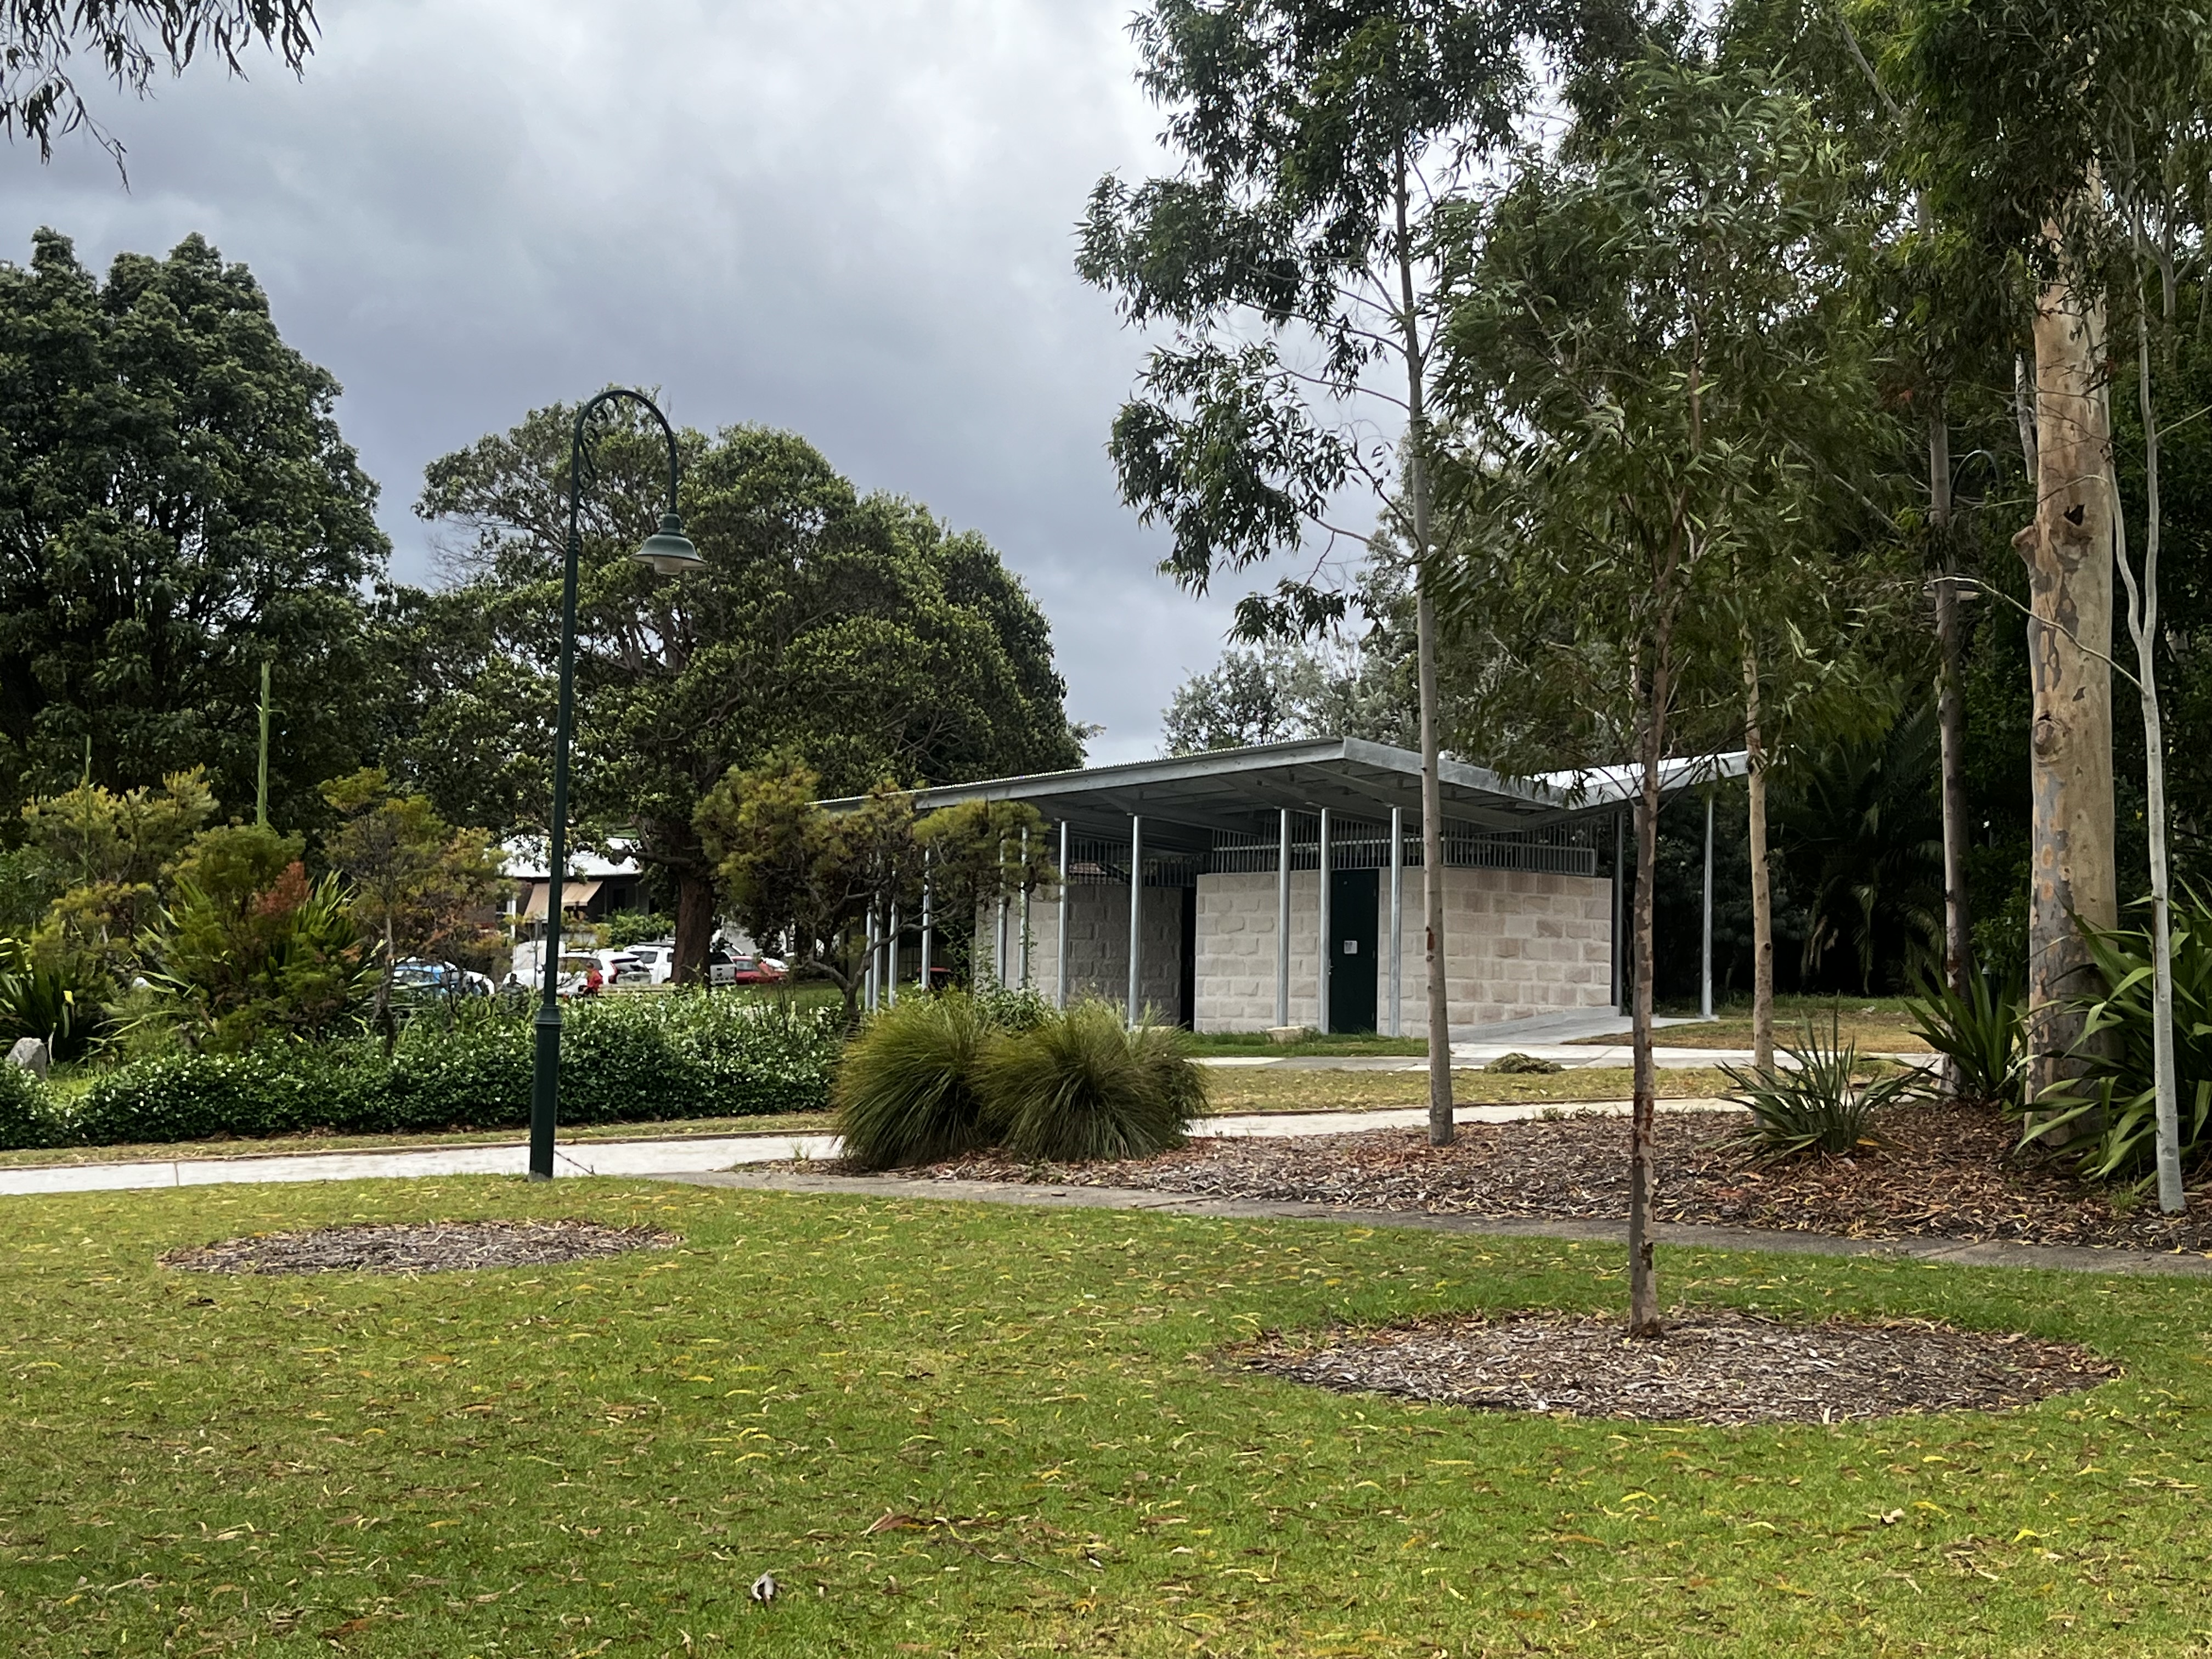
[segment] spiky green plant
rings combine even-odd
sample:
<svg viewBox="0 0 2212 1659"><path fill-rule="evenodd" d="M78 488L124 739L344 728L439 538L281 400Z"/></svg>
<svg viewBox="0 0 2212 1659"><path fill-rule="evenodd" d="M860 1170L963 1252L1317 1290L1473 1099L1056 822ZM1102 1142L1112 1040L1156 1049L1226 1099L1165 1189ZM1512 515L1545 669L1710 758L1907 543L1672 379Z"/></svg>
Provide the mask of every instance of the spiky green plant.
<svg viewBox="0 0 2212 1659"><path fill-rule="evenodd" d="M2009 1104L2019 1101L2026 1063L2023 1019L2025 1002L2024 978L2018 974L1999 985L1979 974L1970 974L1966 994L1956 993L1942 978L1921 972L1917 994L1905 1006L1917 1032L1930 1047L1948 1058L1960 1097L1979 1103Z"/></svg>
<svg viewBox="0 0 2212 1659"><path fill-rule="evenodd" d="M963 994L909 998L872 1017L845 1050L832 1094L846 1160L863 1169L876 1170L924 1164L971 1150L990 1139L977 1084L978 1068L991 1028L975 1002Z"/></svg>
<svg viewBox="0 0 2212 1659"><path fill-rule="evenodd" d="M1179 1030L1149 1025L1124 1028L1118 1010L1104 1003L1086 1001L1025 1031L1000 1036L986 1049L979 1079L990 1121L1000 1128L1008 1152L1027 1159L1066 1161L1145 1156L1182 1143L1190 1119L1204 1109L1205 1079Z"/></svg>
<svg viewBox="0 0 2212 1659"><path fill-rule="evenodd" d="M1834 1156L1887 1144L1873 1121L1878 1111L1909 1093L1917 1075L1908 1070L1857 1085L1853 1075L1860 1069L1855 1043L1839 1041L1839 1021L1832 1015L1830 1038L1823 1044L1808 1018L1802 1047L1783 1045L1788 1065L1753 1073L1727 1065L1722 1068L1735 1085L1729 1097L1747 1108L1753 1119L1752 1138L1763 1152L1778 1158L1814 1152Z"/></svg>

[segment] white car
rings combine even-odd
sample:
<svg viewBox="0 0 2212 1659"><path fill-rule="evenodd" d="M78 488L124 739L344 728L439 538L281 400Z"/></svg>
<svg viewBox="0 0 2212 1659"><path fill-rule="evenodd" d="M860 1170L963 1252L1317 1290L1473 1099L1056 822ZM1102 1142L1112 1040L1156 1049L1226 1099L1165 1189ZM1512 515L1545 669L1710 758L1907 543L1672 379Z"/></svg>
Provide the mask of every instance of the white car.
<svg viewBox="0 0 2212 1659"><path fill-rule="evenodd" d="M653 941L627 947L627 954L634 957L650 972L649 983L665 984L672 981L675 966L675 948L672 941Z"/></svg>

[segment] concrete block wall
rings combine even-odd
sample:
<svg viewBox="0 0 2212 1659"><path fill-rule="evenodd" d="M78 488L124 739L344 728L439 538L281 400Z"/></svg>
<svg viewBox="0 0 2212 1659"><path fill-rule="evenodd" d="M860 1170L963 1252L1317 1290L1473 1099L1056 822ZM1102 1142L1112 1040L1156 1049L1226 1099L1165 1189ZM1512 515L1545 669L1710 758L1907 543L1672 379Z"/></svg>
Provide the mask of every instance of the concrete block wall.
<svg viewBox="0 0 2212 1659"><path fill-rule="evenodd" d="M1277 930L1279 907L1277 876L1268 872L1202 874L1197 878L1196 1029L1201 1031L1262 1031L1276 1024ZM1289 1023L1311 1025L1316 1019L1317 914L1318 872L1291 871Z"/></svg>
<svg viewBox="0 0 2212 1659"><path fill-rule="evenodd" d="M1068 887L1068 1001L1095 998L1121 1006L1127 1000L1129 889L1122 885L1078 883ZM1145 1006L1170 1024L1180 1016L1182 903L1181 889L1146 888L1144 896L1140 997ZM1058 964L1059 892L1048 886L1033 895L1029 908L1029 982L1050 1000L1055 994ZM978 915L978 971L985 971L995 939L995 914L986 912ZM1021 967L1018 910L1009 921L1009 979L1018 977Z"/></svg>
<svg viewBox="0 0 2212 1659"><path fill-rule="evenodd" d="M1447 988L1454 1038L1465 1037L1480 1025L1610 1005L1611 888L1604 878L1455 867L1445 872ZM1197 1030L1261 1031L1275 1023L1277 878L1270 872L1202 875L1198 880ZM1292 1024L1316 1024L1318 872L1292 871L1289 1017ZM1400 1030L1417 1034L1425 1022L1425 922L1419 870L1404 873ZM1388 941L1388 872L1378 882L1376 936ZM1388 1029L1389 960L1378 963L1378 1012Z"/></svg>

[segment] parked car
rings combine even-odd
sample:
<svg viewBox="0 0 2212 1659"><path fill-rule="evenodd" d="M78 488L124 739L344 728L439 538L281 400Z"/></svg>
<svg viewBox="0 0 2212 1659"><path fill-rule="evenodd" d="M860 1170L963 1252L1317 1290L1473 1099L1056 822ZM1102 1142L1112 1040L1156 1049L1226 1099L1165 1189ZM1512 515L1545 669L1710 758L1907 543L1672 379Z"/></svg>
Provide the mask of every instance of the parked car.
<svg viewBox="0 0 2212 1659"><path fill-rule="evenodd" d="M404 1006L431 1000L492 995L495 988L488 976L464 969L451 962L410 957L396 963L393 971L394 1002Z"/></svg>
<svg viewBox="0 0 2212 1659"><path fill-rule="evenodd" d="M709 964L710 983L738 986L771 986L782 983L788 976L785 965L774 958L750 956L738 956L723 963Z"/></svg>
<svg viewBox="0 0 2212 1659"><path fill-rule="evenodd" d="M626 947L650 972L650 983L668 984L673 978L675 964L675 947L672 940L654 940Z"/></svg>

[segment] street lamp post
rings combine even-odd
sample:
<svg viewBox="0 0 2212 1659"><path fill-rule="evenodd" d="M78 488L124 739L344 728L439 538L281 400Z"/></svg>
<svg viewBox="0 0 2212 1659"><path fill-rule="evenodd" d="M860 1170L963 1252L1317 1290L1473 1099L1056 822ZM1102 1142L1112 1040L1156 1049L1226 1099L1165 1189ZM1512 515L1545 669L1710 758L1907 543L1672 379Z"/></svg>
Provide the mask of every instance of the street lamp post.
<svg viewBox="0 0 2212 1659"><path fill-rule="evenodd" d="M588 460L586 423L602 405L619 400L633 401L652 415L667 438L669 462L668 505L659 530L631 556L661 575L680 575L705 563L684 534L678 507L679 452L672 425L649 397L635 390L613 387L595 396L578 411L573 428L569 520L563 568L556 739L554 755L542 1000L535 1018L529 1175L533 1182L552 1179L559 1088L559 1048L562 1020L558 995L567 847L568 793L574 706L574 672L580 539L580 495Z"/></svg>

